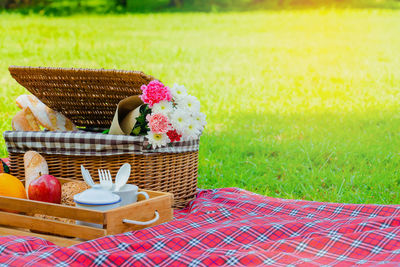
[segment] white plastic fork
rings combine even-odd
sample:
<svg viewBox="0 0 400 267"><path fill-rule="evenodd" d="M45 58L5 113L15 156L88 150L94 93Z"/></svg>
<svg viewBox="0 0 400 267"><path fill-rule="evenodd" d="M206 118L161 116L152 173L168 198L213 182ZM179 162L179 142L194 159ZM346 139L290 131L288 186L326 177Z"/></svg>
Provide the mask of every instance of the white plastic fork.
<svg viewBox="0 0 400 267"><path fill-rule="evenodd" d="M98 169L100 184L103 189L107 190L111 190L113 186L112 178L109 170L102 170Z"/></svg>

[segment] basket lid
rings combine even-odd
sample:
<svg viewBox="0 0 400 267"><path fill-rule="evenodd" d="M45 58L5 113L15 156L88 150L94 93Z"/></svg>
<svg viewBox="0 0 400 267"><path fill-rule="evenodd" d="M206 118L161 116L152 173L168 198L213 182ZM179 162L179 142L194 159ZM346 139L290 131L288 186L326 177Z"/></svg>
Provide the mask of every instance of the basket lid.
<svg viewBox="0 0 400 267"><path fill-rule="evenodd" d="M60 68L38 67L9 66L10 75L20 84L37 97L45 104L51 108L63 114L76 124L77 126L110 127L118 102L127 97L141 94L141 85L147 84L156 78L138 71L94 69Z"/></svg>

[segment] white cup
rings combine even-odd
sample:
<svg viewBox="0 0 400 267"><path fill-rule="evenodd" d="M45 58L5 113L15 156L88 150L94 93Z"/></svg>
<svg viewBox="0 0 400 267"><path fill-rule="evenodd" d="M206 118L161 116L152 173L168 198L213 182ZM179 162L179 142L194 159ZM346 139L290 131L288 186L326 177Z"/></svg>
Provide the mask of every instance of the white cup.
<svg viewBox="0 0 400 267"><path fill-rule="evenodd" d="M88 189L81 193L74 195L74 200L77 207L81 208L85 208L100 211L105 211L120 207L121 197L109 191L105 190L99 185L94 185L92 188ZM103 224L98 224L81 221L77 220L75 224L99 228L103 228Z"/></svg>
<svg viewBox="0 0 400 267"><path fill-rule="evenodd" d="M145 192L138 192L138 188L136 185L130 184L126 184L122 187L121 187L119 191L113 191L113 193L119 195L121 199L120 206L122 206L130 204L137 202L137 197L138 195L142 195L147 199L149 199L149 197L147 193Z"/></svg>

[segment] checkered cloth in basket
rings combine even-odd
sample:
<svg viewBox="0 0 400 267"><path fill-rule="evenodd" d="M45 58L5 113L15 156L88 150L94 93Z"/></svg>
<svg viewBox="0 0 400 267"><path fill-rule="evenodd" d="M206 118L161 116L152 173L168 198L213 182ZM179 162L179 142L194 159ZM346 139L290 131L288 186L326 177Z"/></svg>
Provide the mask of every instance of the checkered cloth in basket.
<svg viewBox="0 0 400 267"><path fill-rule="evenodd" d="M53 132L49 131L43 132L29 132L7 131L3 133L8 152L11 153L25 153L28 146L30 150L36 151L40 153L81 156L99 156L120 155L129 153L133 153L139 155L144 155L158 153L177 153L198 151L199 147L199 140L183 141L171 143L170 145L153 149L144 136L111 135L98 133L92 133L83 131L69 132Z"/></svg>

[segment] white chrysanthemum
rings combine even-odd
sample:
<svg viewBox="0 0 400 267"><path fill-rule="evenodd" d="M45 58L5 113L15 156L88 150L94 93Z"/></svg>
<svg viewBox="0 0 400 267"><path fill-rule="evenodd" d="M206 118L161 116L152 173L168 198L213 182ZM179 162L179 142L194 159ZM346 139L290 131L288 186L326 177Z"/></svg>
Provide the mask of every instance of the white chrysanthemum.
<svg viewBox="0 0 400 267"><path fill-rule="evenodd" d="M160 101L160 102L153 105L152 109L152 113L154 114L159 113L164 115L168 115L173 111L173 107L172 102L171 102L164 100L165 101Z"/></svg>
<svg viewBox="0 0 400 267"><path fill-rule="evenodd" d="M171 142L170 141L170 140L166 133L156 133L149 131L148 135L146 136L148 139L153 148L161 147L166 145Z"/></svg>
<svg viewBox="0 0 400 267"><path fill-rule="evenodd" d="M184 85L179 85L175 83L171 89L170 87L170 89L173 99L177 100L176 101L181 98L187 96L187 91Z"/></svg>
<svg viewBox="0 0 400 267"><path fill-rule="evenodd" d="M178 108L179 109L175 109L170 115L170 118L169 118L173 128L177 130L179 133L183 133L183 132L186 128L188 121L190 118L190 117L186 111Z"/></svg>
<svg viewBox="0 0 400 267"><path fill-rule="evenodd" d="M187 96L180 98L177 102L178 109L179 108L184 109L192 113L199 112L200 110L200 103L197 98L191 95L187 95Z"/></svg>
<svg viewBox="0 0 400 267"><path fill-rule="evenodd" d="M201 132L200 126L197 122L197 121L192 118L190 118L187 123L186 127L183 132L183 136L182 134L184 140L193 140L197 139Z"/></svg>
<svg viewBox="0 0 400 267"><path fill-rule="evenodd" d="M199 127L201 130L202 131L207 123L206 120L206 116L205 114L201 112L197 112L197 113L192 114L193 119L197 122L200 127Z"/></svg>

